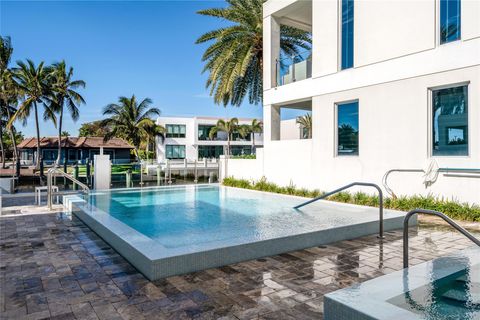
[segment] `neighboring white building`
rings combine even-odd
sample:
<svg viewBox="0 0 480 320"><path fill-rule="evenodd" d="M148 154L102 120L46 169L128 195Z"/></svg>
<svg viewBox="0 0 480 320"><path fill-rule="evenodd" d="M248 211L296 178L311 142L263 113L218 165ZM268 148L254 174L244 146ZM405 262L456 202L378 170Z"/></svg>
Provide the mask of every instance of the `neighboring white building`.
<svg viewBox="0 0 480 320"><path fill-rule="evenodd" d="M218 132L212 140L209 136L210 129L214 127L219 119L230 120L228 119L213 117L159 117L156 124L161 125L167 129L166 137L164 141L157 139L157 162L163 162L167 159L178 159L197 160L217 158L226 153L227 141L227 136L225 132ZM243 138L238 134L234 134L231 144L231 155L245 155L254 153L256 149L263 146L263 134L256 133L253 140L251 135L247 137ZM251 124L253 119L245 119L239 118L239 125L247 125Z"/></svg>
<svg viewBox="0 0 480 320"><path fill-rule="evenodd" d="M264 83L264 147L253 161L229 161L228 174L238 177L257 179L264 175L268 180L284 185L292 183L300 187L321 189L327 191L354 181L368 181L380 184L385 171L396 168L421 169L434 160L440 168L480 169L480 0L419 0L415 1L393 0L386 1L352 0L269 0L264 5ZM431 194L480 204L480 174L454 171L447 174L441 172L433 185L424 188L422 173L394 173L388 183L397 194ZM280 27L282 23L312 32L312 52L296 57L294 65L279 55ZM311 109L313 120L313 139L291 141L286 137L280 121L282 108Z"/></svg>

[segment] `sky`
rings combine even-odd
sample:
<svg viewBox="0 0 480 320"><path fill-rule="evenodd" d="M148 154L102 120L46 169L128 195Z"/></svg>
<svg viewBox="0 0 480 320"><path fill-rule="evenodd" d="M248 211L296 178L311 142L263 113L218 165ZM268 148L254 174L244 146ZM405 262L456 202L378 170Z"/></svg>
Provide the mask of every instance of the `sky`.
<svg viewBox="0 0 480 320"><path fill-rule="evenodd" d="M36 62L44 61L48 64L64 59L69 65L74 67L74 78L84 80L88 86L81 92L87 103L81 106L80 118L75 124L68 116L64 123L65 130L75 137L81 123L102 119L102 110L105 105L116 102L119 96L130 96L134 94L140 99L148 97L154 101L153 106L158 107L164 116L179 116L262 117L262 106L245 103L240 107L225 107L214 104L205 85L207 74L202 74L203 64L201 57L207 45L194 45L195 40L203 33L227 25L225 21L196 14L199 9L226 6L223 1L43 1L10 1L0 0L0 35L11 37L14 50L12 62L29 58ZM41 136L56 135L56 130L51 122L41 122ZM35 132L34 120L29 119L27 127L18 127L27 136L33 136Z"/></svg>

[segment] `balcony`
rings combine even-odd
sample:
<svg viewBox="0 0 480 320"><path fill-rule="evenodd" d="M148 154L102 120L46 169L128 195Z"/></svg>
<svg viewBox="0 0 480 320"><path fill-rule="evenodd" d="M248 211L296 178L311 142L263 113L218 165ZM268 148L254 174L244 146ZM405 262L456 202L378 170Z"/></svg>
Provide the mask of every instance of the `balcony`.
<svg viewBox="0 0 480 320"><path fill-rule="evenodd" d="M277 60L276 67L276 85L278 86L285 85L291 83L309 78L311 78L312 74L312 60L311 51L307 51L302 53L295 56L282 58Z"/></svg>

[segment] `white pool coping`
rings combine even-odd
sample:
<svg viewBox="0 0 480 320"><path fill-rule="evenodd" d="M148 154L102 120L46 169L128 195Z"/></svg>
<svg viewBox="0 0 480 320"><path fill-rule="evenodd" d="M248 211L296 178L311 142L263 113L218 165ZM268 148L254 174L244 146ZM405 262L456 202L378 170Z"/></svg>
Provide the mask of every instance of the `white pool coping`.
<svg viewBox="0 0 480 320"><path fill-rule="evenodd" d="M395 320L399 319L406 320L416 320L427 319L420 314L414 313L388 301L406 293L430 284L435 281L449 276L470 267L480 264L480 248L475 246L464 250L398 271L343 289L324 295L324 320L369 320L376 319Z"/></svg>
<svg viewBox="0 0 480 320"><path fill-rule="evenodd" d="M307 248L378 233L378 208L331 202L319 202L315 206L337 211L342 208L358 210L359 214L369 212L368 216L359 222L321 229L317 231L251 241L240 240L233 244L222 241L216 241L200 245L194 244L173 248L167 248L156 241L146 236L107 213L89 204L83 199L76 195L63 197L63 202L68 211L73 213L88 226L123 256L148 278L152 280L206 269ZM384 231L402 228L404 213L399 211L385 210L384 215ZM151 191L157 189L190 189L208 187L212 184L203 186L199 185L177 187L173 186L155 187L139 189L109 190L101 191L97 193L113 192L117 193L128 192ZM283 195L252 190L247 190L251 192L260 192L272 197L299 199L299 203L309 199L296 196ZM236 189L229 187L212 185L219 188ZM411 219L411 225L416 224L416 219Z"/></svg>

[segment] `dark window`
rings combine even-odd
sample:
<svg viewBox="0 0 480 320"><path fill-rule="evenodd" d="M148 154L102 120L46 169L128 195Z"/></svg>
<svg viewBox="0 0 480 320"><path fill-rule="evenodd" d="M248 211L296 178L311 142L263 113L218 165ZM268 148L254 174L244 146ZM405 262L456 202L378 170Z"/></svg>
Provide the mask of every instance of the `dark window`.
<svg viewBox="0 0 480 320"><path fill-rule="evenodd" d="M440 0L440 44L446 43L460 39L461 29L461 0Z"/></svg>
<svg viewBox="0 0 480 320"><path fill-rule="evenodd" d="M166 126L167 132L166 137L169 138L185 138L186 134L186 127L185 125L181 125L167 124Z"/></svg>
<svg viewBox="0 0 480 320"><path fill-rule="evenodd" d="M358 102L349 102L351 103L337 104L337 120L338 126L337 130L338 144L337 148L338 152L338 155L359 155L359 123Z"/></svg>
<svg viewBox="0 0 480 320"><path fill-rule="evenodd" d="M250 141L251 139L251 134L249 133L244 137L237 132L233 132L232 135L232 141Z"/></svg>
<svg viewBox="0 0 480 320"><path fill-rule="evenodd" d="M235 156L242 155L248 155L252 154L252 147L250 146L231 146L231 155Z"/></svg>
<svg viewBox="0 0 480 320"><path fill-rule="evenodd" d="M215 126L211 125L198 125L198 140L204 141L206 140L216 140L216 134L210 139L210 133L211 129Z"/></svg>
<svg viewBox="0 0 480 320"><path fill-rule="evenodd" d="M166 145L166 158L169 159L185 159L185 145Z"/></svg>
<svg viewBox="0 0 480 320"><path fill-rule="evenodd" d="M198 147L198 159L202 159L207 158L207 159L212 158L219 158L219 156L224 154L224 147L222 146L209 146L201 145L199 146Z"/></svg>
<svg viewBox="0 0 480 320"><path fill-rule="evenodd" d="M342 0L342 14L341 37L341 69L345 69L353 67L354 47L354 4L353 0Z"/></svg>
<svg viewBox="0 0 480 320"><path fill-rule="evenodd" d="M468 155L468 86L460 86L445 89L435 90L432 92L433 116L433 155L450 155L457 156Z"/></svg>

